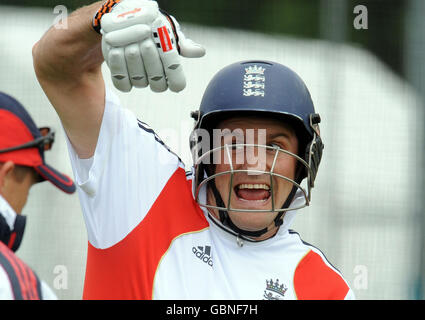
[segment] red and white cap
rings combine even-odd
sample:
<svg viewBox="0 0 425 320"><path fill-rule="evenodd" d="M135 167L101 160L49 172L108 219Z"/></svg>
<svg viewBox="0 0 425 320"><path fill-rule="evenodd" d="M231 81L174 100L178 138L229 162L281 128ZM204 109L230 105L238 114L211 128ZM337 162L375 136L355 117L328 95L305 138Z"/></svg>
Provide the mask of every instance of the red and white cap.
<svg viewBox="0 0 425 320"><path fill-rule="evenodd" d="M50 149L54 139L54 133L48 128L37 128L31 117L22 105L15 99L4 93L0 92L0 162L12 161L18 165L31 167L39 173L42 182L47 180L63 191L70 194L76 191L75 185L71 178L55 169L46 163L44 157L44 151Z"/></svg>

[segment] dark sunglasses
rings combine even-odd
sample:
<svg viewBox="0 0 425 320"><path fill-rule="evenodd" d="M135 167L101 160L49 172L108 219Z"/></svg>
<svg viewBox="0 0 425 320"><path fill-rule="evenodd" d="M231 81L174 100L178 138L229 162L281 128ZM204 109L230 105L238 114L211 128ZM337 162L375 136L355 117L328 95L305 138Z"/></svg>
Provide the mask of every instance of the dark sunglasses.
<svg viewBox="0 0 425 320"><path fill-rule="evenodd" d="M34 140L24 144L9 148L0 150L0 153L4 153L24 149L30 148L37 147L42 151L46 151L51 149L54 141L55 136L55 132L48 127L43 127L38 129L41 135L41 137L37 138Z"/></svg>

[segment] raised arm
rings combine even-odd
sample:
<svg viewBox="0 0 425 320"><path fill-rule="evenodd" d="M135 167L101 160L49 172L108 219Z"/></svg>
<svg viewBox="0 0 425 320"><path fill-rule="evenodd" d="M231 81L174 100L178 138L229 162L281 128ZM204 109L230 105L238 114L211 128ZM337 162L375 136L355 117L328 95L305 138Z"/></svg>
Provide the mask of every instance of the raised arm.
<svg viewBox="0 0 425 320"><path fill-rule="evenodd" d="M102 0L77 10L68 17L68 29L62 29L51 27L41 39L33 47L34 68L39 82L50 101L58 113L65 130L78 155L82 158L90 158L94 152L100 128L104 107L105 88L100 66L104 60L101 48L101 35L94 31L92 24L93 16L102 4Z"/></svg>
<svg viewBox="0 0 425 320"><path fill-rule="evenodd" d="M75 11L68 18L68 29L51 28L33 48L34 69L41 86L60 117L65 130L75 150L80 158L90 158L95 151L105 105L105 87L101 71L101 64L105 60L110 70L113 83L120 91L128 92L134 87L142 88L149 85L153 91L158 92L168 89L177 92L183 90L186 84L180 60L180 55L186 57L202 57L205 53L204 48L184 36L176 20L171 16L159 9L155 1L141 0L127 0L115 1L109 0L106 4L98 2ZM110 13L104 14L100 20L101 35L93 29L93 18L102 5L112 9Z"/></svg>

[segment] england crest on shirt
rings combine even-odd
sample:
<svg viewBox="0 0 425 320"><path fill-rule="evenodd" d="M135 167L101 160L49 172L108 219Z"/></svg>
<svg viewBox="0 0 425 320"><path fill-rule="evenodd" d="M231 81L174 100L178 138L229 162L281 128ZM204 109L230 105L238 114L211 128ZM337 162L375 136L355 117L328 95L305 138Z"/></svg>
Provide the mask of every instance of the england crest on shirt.
<svg viewBox="0 0 425 320"><path fill-rule="evenodd" d="M270 280L266 280L266 288L263 295L264 299L269 300L283 300L285 294L287 290L287 288L284 283L280 284L278 279L277 278L274 282L271 278Z"/></svg>

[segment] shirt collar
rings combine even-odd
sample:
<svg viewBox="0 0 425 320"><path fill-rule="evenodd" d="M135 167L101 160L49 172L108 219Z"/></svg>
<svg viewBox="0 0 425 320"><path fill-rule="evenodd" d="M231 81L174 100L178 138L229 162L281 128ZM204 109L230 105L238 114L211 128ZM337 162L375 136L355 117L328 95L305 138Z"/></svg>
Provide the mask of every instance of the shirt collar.
<svg viewBox="0 0 425 320"><path fill-rule="evenodd" d="M13 230L17 214L16 213L12 207L9 204L4 197L0 195L0 216L1 214L4 218L10 229L11 230Z"/></svg>

